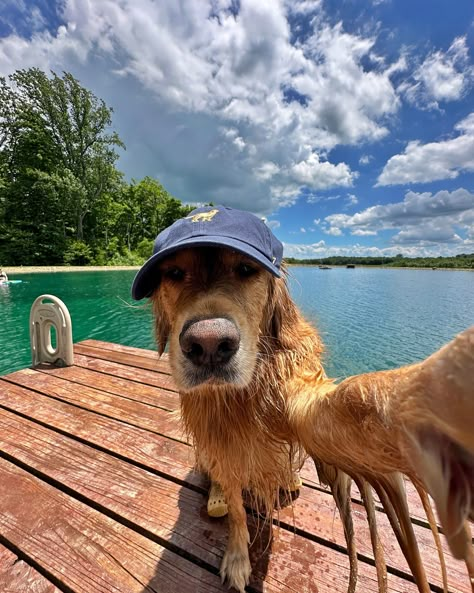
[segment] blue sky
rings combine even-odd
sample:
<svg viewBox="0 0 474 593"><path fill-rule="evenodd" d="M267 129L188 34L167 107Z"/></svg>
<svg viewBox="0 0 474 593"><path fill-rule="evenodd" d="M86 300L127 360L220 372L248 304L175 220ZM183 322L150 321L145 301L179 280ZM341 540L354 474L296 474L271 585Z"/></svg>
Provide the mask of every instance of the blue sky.
<svg viewBox="0 0 474 593"><path fill-rule="evenodd" d="M1 0L0 25L0 75L6 76L19 68L35 67L70 72L114 109L113 125L128 147L117 163L128 179L155 176L174 196L191 203L211 201L250 210L267 218L276 235L285 243L285 254L298 257L323 257L327 255L446 255L474 252L474 5L471 1L409 0L159 0Z"/></svg>

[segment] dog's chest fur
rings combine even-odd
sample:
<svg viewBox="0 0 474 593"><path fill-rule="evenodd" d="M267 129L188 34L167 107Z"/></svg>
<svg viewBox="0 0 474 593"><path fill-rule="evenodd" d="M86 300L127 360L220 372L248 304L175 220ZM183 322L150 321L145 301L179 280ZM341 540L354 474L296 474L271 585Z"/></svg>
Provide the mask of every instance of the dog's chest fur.
<svg viewBox="0 0 474 593"><path fill-rule="evenodd" d="M232 390L226 389L221 391L204 389L197 393L181 395L182 417L187 431L192 439L195 446L198 466L209 474L211 479L225 485L242 489L250 489L262 499L272 505L276 490L291 483L292 471L298 463L296 448L292 447L288 439L289 429L286 422L285 402L281 394L269 394L263 399L261 393L257 399L245 390Z"/></svg>

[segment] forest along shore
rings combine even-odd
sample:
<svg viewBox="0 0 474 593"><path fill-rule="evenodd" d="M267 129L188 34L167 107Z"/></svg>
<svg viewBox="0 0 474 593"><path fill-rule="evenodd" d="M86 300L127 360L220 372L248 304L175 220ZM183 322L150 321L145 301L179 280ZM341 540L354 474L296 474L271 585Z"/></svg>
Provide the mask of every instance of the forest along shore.
<svg viewBox="0 0 474 593"><path fill-rule="evenodd" d="M357 264L353 268L375 269L392 270L410 270L443 271L463 271L474 272L474 268L468 267L451 267L453 268L446 267L416 266L405 266L383 265ZM287 268L295 267L316 268L321 268L320 264L289 263L288 263L286 263ZM330 264L328 269L348 269L347 265Z"/></svg>
<svg viewBox="0 0 474 593"><path fill-rule="evenodd" d="M138 270L140 266L15 266L8 266L3 269L5 270L9 276L12 275L31 273L46 273L69 272L76 272L107 271Z"/></svg>

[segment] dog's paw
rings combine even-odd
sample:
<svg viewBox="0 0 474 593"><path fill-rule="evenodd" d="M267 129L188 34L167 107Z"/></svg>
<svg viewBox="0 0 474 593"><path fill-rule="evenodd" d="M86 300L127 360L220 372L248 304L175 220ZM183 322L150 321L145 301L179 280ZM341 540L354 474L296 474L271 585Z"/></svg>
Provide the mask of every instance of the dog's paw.
<svg viewBox="0 0 474 593"><path fill-rule="evenodd" d="M222 561L220 572L222 582L227 582L229 586L234 588L241 593L244 593L245 587L249 582L251 571L251 566L249 558L248 550L246 547L245 550L227 550Z"/></svg>

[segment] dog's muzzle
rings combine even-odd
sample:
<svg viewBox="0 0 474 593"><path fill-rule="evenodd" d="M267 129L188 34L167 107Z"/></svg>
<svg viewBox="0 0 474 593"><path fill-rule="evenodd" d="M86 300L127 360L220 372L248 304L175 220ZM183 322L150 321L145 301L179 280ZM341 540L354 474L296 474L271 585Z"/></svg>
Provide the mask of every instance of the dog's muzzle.
<svg viewBox="0 0 474 593"><path fill-rule="evenodd" d="M240 334L237 327L231 320L224 318L205 318L207 319L190 320L184 326L179 337L179 343L184 356L197 367L206 367L215 371L228 365L240 347Z"/></svg>

